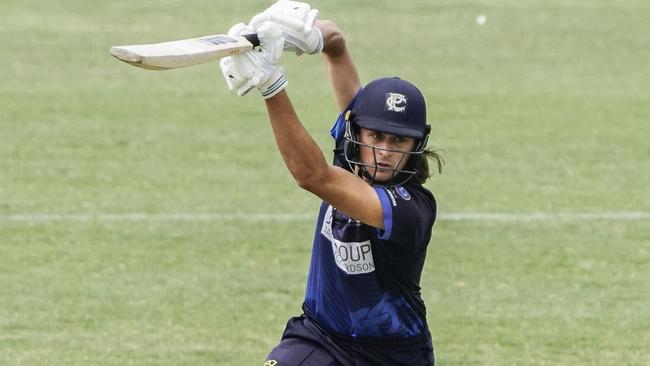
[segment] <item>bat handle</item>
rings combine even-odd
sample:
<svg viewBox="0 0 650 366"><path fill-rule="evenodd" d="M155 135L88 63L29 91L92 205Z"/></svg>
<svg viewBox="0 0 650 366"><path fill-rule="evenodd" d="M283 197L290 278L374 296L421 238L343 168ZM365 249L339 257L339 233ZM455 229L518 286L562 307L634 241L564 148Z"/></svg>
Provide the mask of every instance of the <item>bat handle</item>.
<svg viewBox="0 0 650 366"><path fill-rule="evenodd" d="M255 47L260 46L260 41L257 34L255 33L250 33L252 34L247 34L241 35L245 38Z"/></svg>

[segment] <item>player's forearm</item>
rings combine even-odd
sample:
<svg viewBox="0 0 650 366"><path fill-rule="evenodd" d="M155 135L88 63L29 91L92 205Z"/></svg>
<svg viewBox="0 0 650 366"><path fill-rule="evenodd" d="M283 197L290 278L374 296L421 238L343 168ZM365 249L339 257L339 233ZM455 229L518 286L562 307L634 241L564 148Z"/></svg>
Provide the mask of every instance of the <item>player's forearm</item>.
<svg viewBox="0 0 650 366"><path fill-rule="evenodd" d="M339 110L342 111L350 102L360 88L360 81L358 72L347 47L345 39L341 31L335 23L327 20L318 20L315 25L322 31L324 41L323 54L332 87Z"/></svg>
<svg viewBox="0 0 650 366"><path fill-rule="evenodd" d="M273 97L266 100L266 105L269 117L278 148L287 167L290 172L299 186L307 190L313 191L313 186L317 184L321 172L323 172L329 167L319 147L299 121L294 109L286 92L283 91Z"/></svg>
<svg viewBox="0 0 650 366"><path fill-rule="evenodd" d="M317 145L300 122L285 91L282 91L273 97L265 100L273 131L280 152L285 163L298 185L302 188L314 194L343 212L369 225L384 229L383 212L379 198L373 188L359 177L339 167L329 165Z"/></svg>

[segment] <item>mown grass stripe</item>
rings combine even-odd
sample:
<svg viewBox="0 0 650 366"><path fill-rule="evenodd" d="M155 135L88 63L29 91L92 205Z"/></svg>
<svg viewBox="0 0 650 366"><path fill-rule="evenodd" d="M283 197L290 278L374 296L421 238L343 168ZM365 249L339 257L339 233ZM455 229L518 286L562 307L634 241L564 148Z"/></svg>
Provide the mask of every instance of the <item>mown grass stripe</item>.
<svg viewBox="0 0 650 366"><path fill-rule="evenodd" d="M289 213L285 214L273 213L256 213L235 212L231 213L94 213L36 213L6 214L0 215L0 222L20 222L31 223L65 221L90 222L109 222L124 221L128 222L143 221L185 221L189 222L208 221L278 222L287 222L310 221L315 219L315 214ZM545 221L593 221L604 220L623 221L650 220L650 212L639 212L616 211L612 212L592 212L550 213L541 212L531 213L488 213L484 212L452 213L441 213L437 219L447 221L505 221L522 222Z"/></svg>

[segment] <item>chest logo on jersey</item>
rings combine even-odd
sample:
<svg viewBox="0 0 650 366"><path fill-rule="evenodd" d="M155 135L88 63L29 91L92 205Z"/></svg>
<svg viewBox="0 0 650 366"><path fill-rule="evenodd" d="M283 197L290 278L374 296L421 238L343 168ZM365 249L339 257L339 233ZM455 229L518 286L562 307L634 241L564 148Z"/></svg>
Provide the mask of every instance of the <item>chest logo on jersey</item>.
<svg viewBox="0 0 650 366"><path fill-rule="evenodd" d="M405 188L401 186L397 186L395 189L400 196L405 200L407 201L411 199L411 197L409 193Z"/></svg>
<svg viewBox="0 0 650 366"><path fill-rule="evenodd" d="M335 238L332 230L333 220L333 208L329 206L324 217L321 230L321 234L327 238L331 243L334 257L337 267L347 274L353 275L374 272L375 266L372 254L372 248L369 240L362 242L344 242Z"/></svg>

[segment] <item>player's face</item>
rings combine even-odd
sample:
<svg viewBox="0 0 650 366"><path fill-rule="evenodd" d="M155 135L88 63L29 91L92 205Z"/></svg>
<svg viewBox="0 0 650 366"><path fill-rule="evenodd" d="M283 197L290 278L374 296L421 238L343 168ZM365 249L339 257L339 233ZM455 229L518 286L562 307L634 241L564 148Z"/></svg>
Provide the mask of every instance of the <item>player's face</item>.
<svg viewBox="0 0 650 366"><path fill-rule="evenodd" d="M390 180L393 176L395 170L401 170L406 164L409 156L402 153L406 152L410 152L414 149L415 142L414 138L398 136L363 128L361 128L359 138L361 143L376 147L360 146L359 150L361 162L366 165L366 170L370 176L374 176L376 181L382 182Z"/></svg>

